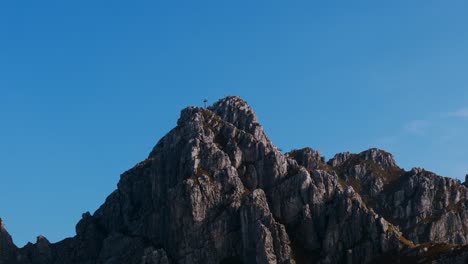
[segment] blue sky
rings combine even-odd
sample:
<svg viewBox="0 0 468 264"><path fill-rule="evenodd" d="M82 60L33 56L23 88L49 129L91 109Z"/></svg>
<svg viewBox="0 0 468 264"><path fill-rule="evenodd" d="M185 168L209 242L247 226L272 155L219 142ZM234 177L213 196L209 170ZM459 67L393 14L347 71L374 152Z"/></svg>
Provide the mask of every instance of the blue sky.
<svg viewBox="0 0 468 264"><path fill-rule="evenodd" d="M373 146L391 151L402 168L424 167L441 175L462 178L468 171L468 29L468 1L406 1L1 1L0 9L0 214L17 244L21 246L41 233L54 242L73 235L75 225L85 211L94 211L116 187L120 174L145 158L155 143L175 125L181 109L188 105L201 105L205 96L212 102L226 95L240 95L254 107L268 135L283 151L308 146L321 150L327 159L342 151L359 152Z"/></svg>

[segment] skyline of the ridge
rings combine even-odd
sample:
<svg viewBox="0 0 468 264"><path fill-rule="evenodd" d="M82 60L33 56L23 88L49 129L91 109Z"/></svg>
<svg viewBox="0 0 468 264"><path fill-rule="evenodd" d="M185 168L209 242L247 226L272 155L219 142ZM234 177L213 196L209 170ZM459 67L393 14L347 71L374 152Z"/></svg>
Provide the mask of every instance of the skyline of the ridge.
<svg viewBox="0 0 468 264"><path fill-rule="evenodd" d="M226 95L239 95L252 106L271 141L284 151L306 147L320 150L328 160L341 151L359 152L374 147L389 151L402 168L422 167L438 174L463 180L468 171L468 140L468 60L467 1L421 1L363 2L342 3L301 1L293 3L271 1L267 3L206 1L194 3L159 3L151 1L75 2L42 1L38 2L0 2L0 157L2 171L0 175L0 215L17 245L22 246L41 234L53 242L74 235L75 225L85 211L94 212L115 188L120 174L145 158L159 139L175 126L181 109L190 105L202 106L205 97L210 105Z"/></svg>

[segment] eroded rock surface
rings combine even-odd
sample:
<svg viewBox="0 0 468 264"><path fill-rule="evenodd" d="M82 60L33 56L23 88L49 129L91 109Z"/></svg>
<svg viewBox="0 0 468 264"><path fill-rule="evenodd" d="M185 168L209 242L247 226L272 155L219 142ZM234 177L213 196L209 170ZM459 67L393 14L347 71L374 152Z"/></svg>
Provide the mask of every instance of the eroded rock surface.
<svg viewBox="0 0 468 264"><path fill-rule="evenodd" d="M272 143L263 130L255 113L245 101L238 97L232 96L220 100L209 108L189 107L183 110L175 128L159 141L146 159L121 175L117 188L94 214L84 213L76 228L76 236L53 244L42 237L20 249L15 246L0 220L0 264L135 263L141 264L200 263L370 263L384 256L402 256L407 252L416 252L416 243L443 242L461 245L467 244L467 188L458 181L420 170L406 172L397 166L391 154L377 149L371 149L360 154L342 153L327 162L318 151L308 148L292 151L284 155ZM453 252L439 255L461 264L467 259L462 246L451 246L443 249Z"/></svg>

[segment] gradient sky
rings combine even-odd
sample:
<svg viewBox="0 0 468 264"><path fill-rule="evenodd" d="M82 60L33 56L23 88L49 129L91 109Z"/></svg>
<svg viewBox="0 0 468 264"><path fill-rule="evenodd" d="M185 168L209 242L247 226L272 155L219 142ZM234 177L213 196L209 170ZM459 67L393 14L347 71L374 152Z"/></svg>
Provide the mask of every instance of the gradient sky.
<svg viewBox="0 0 468 264"><path fill-rule="evenodd" d="M54 242L75 234L75 225L83 212L95 210L116 187L120 174L145 158L157 141L175 125L181 109L189 105L201 105L205 96L211 103L226 95L240 95L254 108L268 135L283 151L308 146L318 149L328 158L341 151L359 152L371 147L378 147L393 153L398 163L404 168L423 167L439 174L462 179L468 170L468 1L442 1L153 1L0 1L0 214L17 245L21 246L41 234Z"/></svg>

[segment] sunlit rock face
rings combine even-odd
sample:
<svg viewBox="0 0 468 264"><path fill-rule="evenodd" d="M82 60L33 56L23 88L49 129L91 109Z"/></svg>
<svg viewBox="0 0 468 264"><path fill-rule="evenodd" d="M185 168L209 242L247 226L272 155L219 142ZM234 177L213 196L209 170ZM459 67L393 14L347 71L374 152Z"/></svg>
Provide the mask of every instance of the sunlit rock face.
<svg viewBox="0 0 468 264"><path fill-rule="evenodd" d="M208 108L190 107L183 109L176 126L158 142L146 159L121 175L117 188L94 214L84 213L76 228L76 236L53 244L40 235L36 243L18 249L0 220L0 264L134 263L138 264L201 263L369 263L386 260L427 259L426 251L438 263L465 263L467 238L467 188L458 181L418 169L407 172L398 167L392 155L380 149L370 149L359 154L341 153L327 162L319 151L306 148L282 154L266 135L253 109L240 97L230 96L220 100Z"/></svg>

